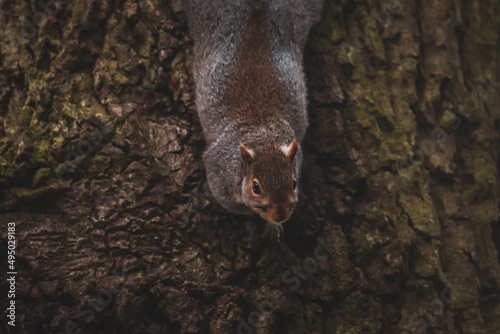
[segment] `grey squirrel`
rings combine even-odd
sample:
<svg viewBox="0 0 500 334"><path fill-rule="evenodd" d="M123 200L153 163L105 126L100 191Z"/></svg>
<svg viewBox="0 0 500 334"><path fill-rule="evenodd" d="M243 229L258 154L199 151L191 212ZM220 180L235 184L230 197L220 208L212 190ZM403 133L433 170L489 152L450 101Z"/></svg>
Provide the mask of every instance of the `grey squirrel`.
<svg viewBox="0 0 500 334"><path fill-rule="evenodd" d="M224 208L239 214L257 213L268 222L278 225L289 218L296 204L303 156L301 146L308 124L305 80L303 72L303 51L311 25L318 19L322 6L322 0L183 0L183 7L187 15L189 29L194 41L194 53L193 72L195 84L196 104L207 145L203 158L209 186L214 197Z"/></svg>

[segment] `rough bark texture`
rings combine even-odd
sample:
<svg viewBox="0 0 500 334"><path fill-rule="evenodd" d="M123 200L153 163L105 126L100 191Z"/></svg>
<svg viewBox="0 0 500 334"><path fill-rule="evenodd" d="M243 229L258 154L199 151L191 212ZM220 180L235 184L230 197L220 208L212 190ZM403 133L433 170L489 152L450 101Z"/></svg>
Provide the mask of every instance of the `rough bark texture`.
<svg viewBox="0 0 500 334"><path fill-rule="evenodd" d="M0 206L2 270L6 269L6 222L17 222L17 328L5 325L7 284L1 280L2 333L169 333L236 333L239 325L242 332L267 333L500 333L499 131L500 127L500 6L497 0L358 0L326 1L322 21L313 29L306 53L311 125L306 136L301 204L291 221L286 223L283 241L277 242L263 236L264 224L259 219L225 214L206 195L206 182L201 160L204 144L193 100L193 84L190 72L192 43L179 2L82 0L46 2L2 0L0 10ZM324 247L329 242L334 245L329 254Z"/></svg>

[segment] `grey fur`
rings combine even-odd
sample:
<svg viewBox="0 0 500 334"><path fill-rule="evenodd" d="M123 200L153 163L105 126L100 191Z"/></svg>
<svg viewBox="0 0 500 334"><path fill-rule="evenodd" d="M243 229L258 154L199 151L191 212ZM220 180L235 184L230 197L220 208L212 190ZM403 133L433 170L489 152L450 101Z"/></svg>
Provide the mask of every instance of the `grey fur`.
<svg viewBox="0 0 500 334"><path fill-rule="evenodd" d="M214 196L224 208L237 213L248 214L254 212L247 206L242 189L243 177L239 143L243 143L248 149L271 143L281 146L290 144L295 137L299 143L294 168L298 179L302 162L302 150L300 144L305 134L308 124L305 80L303 73L303 51L311 25L318 19L323 0L271 0L267 1L237 0L183 0L183 6L187 14L190 32L194 40L194 59L193 70L196 94L196 104L207 145L207 149L203 157L210 188ZM264 8L268 35L267 38L271 53L270 58L278 74L278 79L284 91L285 99L274 116L264 119L265 124L239 119L223 102L231 69L237 66L237 56L246 32L249 17L256 3Z"/></svg>

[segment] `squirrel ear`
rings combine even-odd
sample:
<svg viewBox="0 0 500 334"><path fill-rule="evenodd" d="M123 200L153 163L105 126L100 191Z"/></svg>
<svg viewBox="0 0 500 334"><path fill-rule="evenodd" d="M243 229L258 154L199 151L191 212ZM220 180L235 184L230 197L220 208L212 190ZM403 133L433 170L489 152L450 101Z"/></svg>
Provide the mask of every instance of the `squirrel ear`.
<svg viewBox="0 0 500 334"><path fill-rule="evenodd" d="M293 160L297 152L297 142L295 138L289 146L283 145L281 148L282 150L285 154L288 159Z"/></svg>
<svg viewBox="0 0 500 334"><path fill-rule="evenodd" d="M240 145L241 155L244 163L248 165L252 162L254 155L254 153L252 149L247 149L241 142Z"/></svg>

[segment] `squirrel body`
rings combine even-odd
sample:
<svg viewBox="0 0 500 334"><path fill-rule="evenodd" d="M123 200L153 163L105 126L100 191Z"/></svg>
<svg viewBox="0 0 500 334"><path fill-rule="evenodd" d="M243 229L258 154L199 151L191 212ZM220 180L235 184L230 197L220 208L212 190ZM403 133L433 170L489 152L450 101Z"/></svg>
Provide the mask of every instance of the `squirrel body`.
<svg viewBox="0 0 500 334"><path fill-rule="evenodd" d="M225 208L236 213L245 214L257 213L267 221L278 224L288 219L297 201L297 188L302 162L301 142L308 126L306 90L303 68L303 51L311 25L318 19L322 4L321 0L302 1L296 0L184 0L183 7L187 13L189 29L194 41L194 57L193 68L196 96L196 104L207 145L203 158L210 190L219 203Z"/></svg>

